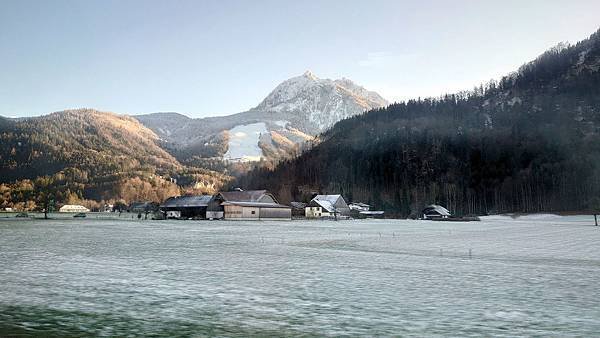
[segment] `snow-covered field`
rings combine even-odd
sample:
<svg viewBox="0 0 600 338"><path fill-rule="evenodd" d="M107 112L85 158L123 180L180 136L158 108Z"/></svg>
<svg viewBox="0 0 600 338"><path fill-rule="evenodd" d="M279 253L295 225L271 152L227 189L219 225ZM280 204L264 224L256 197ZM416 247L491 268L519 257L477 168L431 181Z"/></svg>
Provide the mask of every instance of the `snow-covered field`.
<svg viewBox="0 0 600 338"><path fill-rule="evenodd" d="M264 154L258 145L259 139L261 134L268 133L265 123L261 122L252 124L237 126L230 130L229 131L229 136L228 149L224 156L225 159L248 161L259 161Z"/></svg>
<svg viewBox="0 0 600 338"><path fill-rule="evenodd" d="M196 335L257 336L271 335L388 336L596 336L600 330L600 227L595 227L592 216L533 215L514 219L507 216L485 217L482 222L462 223L395 220L266 222L182 221L55 220L51 221L0 219L0 333L31 333L50 332L56 335L153 335L183 336Z"/></svg>

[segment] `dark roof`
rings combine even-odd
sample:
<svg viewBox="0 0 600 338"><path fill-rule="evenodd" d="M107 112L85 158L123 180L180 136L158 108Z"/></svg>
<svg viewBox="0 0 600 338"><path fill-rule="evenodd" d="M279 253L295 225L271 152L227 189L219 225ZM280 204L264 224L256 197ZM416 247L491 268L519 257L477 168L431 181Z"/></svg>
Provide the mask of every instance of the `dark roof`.
<svg viewBox="0 0 600 338"><path fill-rule="evenodd" d="M132 202L129 206L129 210L132 211L136 212L145 211L150 211L157 210L158 207L158 203L153 202L149 201L144 201L146 202Z"/></svg>
<svg viewBox="0 0 600 338"><path fill-rule="evenodd" d="M222 203L222 205L235 205L239 206L256 207L277 208L282 208L291 209L291 207L284 205L276 203L251 202L243 202L231 201L227 201Z"/></svg>
<svg viewBox="0 0 600 338"><path fill-rule="evenodd" d="M307 203L293 201L289 203L291 204L291 206L296 209L304 209L307 205Z"/></svg>
<svg viewBox="0 0 600 338"><path fill-rule="evenodd" d="M262 197L266 195L271 195L265 190L251 190L247 191L238 191L220 192L219 194L223 197L224 201L250 202L258 202Z"/></svg>
<svg viewBox="0 0 600 338"><path fill-rule="evenodd" d="M185 207L203 207L208 206L209 202L213 199L213 195L198 195L194 196L186 196L172 197L166 200L161 204L160 208Z"/></svg>

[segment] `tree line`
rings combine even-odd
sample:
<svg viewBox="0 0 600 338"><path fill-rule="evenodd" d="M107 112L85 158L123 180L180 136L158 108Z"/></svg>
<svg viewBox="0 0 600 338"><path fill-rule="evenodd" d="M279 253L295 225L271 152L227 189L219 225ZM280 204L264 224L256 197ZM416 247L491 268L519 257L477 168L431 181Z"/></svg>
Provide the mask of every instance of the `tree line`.
<svg viewBox="0 0 600 338"><path fill-rule="evenodd" d="M306 200L314 193L342 193L348 200L366 202L389 213L404 216L417 215L425 204L440 203L460 215L508 212L525 212L587 210L599 207L600 177L600 32L596 32L590 38L572 46L561 44L498 81L491 81L469 91L445 95L439 98L416 99L398 103L341 121L321 136L322 142L294 159L281 162L276 168L258 168L238 180L238 185L247 188L267 188L278 193L283 201Z"/></svg>

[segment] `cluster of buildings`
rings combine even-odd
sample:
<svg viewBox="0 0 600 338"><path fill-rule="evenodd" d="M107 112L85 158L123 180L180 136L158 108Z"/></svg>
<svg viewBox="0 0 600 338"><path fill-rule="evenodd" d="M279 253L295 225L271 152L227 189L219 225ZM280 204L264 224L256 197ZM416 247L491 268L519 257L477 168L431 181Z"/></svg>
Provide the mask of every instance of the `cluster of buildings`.
<svg viewBox="0 0 600 338"><path fill-rule="evenodd" d="M207 219L212 220L216 219L235 220L290 220L294 217L303 217L315 219L325 218L338 219L345 219L358 216L371 217L383 216L383 211L369 211L369 206L362 203L348 205L341 195L317 195L308 203L292 202L290 206L279 203L274 195L265 190L253 190L247 191L238 190L226 192L220 192L215 195L183 196L171 197L156 207L164 218L174 219ZM149 209L141 208L140 213ZM138 212L134 207L133 212Z"/></svg>
<svg viewBox="0 0 600 338"><path fill-rule="evenodd" d="M265 190L236 191L220 192L214 195L200 195L171 197L160 204L153 202L135 202L129 205L127 211L147 218L152 214L161 218L174 219L202 219L215 220L219 219L232 220L290 220L294 217L304 217L310 219L335 219L362 218L381 218L385 215L383 211L373 211L368 204L356 202L348 204L341 195L315 195L309 203L291 202L290 206L279 203L274 195ZM451 217L450 212L442 206L436 205L429 205L422 211L420 219L445 219ZM90 211L86 208L78 205L66 205L60 208L60 212L84 213Z"/></svg>
<svg viewBox="0 0 600 338"><path fill-rule="evenodd" d="M291 207L279 203L273 195L265 190L238 191L222 192L215 195L186 196L172 197L163 202L159 207L159 211L163 213L166 218L179 219L216 219L239 220L288 220L292 218Z"/></svg>

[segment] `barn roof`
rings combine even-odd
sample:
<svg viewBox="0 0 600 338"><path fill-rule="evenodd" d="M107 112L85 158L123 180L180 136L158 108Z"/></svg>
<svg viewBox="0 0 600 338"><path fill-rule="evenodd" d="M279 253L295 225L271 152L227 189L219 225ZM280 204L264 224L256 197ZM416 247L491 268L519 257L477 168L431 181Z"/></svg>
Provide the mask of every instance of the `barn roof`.
<svg viewBox="0 0 600 338"><path fill-rule="evenodd" d="M219 194L223 197L224 201L250 202L258 202L262 197L266 195L271 195L265 190L250 190L246 191L236 191L220 192Z"/></svg>
<svg viewBox="0 0 600 338"><path fill-rule="evenodd" d="M435 212L443 216L451 216L451 212L442 206L438 205L429 205L423 209L423 213L426 214L431 212Z"/></svg>
<svg viewBox="0 0 600 338"><path fill-rule="evenodd" d="M230 205L243 206L252 207L279 208L284 208L291 209L291 207L284 205L276 203L254 202L245 202L231 201L227 201L222 203L222 205Z"/></svg>
<svg viewBox="0 0 600 338"><path fill-rule="evenodd" d="M352 202L354 203L349 203L349 205L351 205L363 207L370 207L370 205L365 203L359 202Z"/></svg>
<svg viewBox="0 0 600 338"><path fill-rule="evenodd" d="M313 198L313 200L327 201L331 203L331 204L335 204L340 197L341 199L341 195L340 194L337 194L333 195L318 195Z"/></svg>
<svg viewBox="0 0 600 338"><path fill-rule="evenodd" d="M184 196L172 197L163 202L160 208L177 207L203 207L208 206L209 202L213 199L213 195L196 195L194 196Z"/></svg>
<svg viewBox="0 0 600 338"><path fill-rule="evenodd" d="M312 206L319 206L326 210L328 212L334 212L335 210L334 204L327 200L321 200L313 199L310 204Z"/></svg>
<svg viewBox="0 0 600 338"><path fill-rule="evenodd" d="M310 203L310 204L314 206L315 204L323 208L329 212L333 212L336 211L335 205L336 203L342 196L338 194L334 194L336 195L318 195L313 198Z"/></svg>

